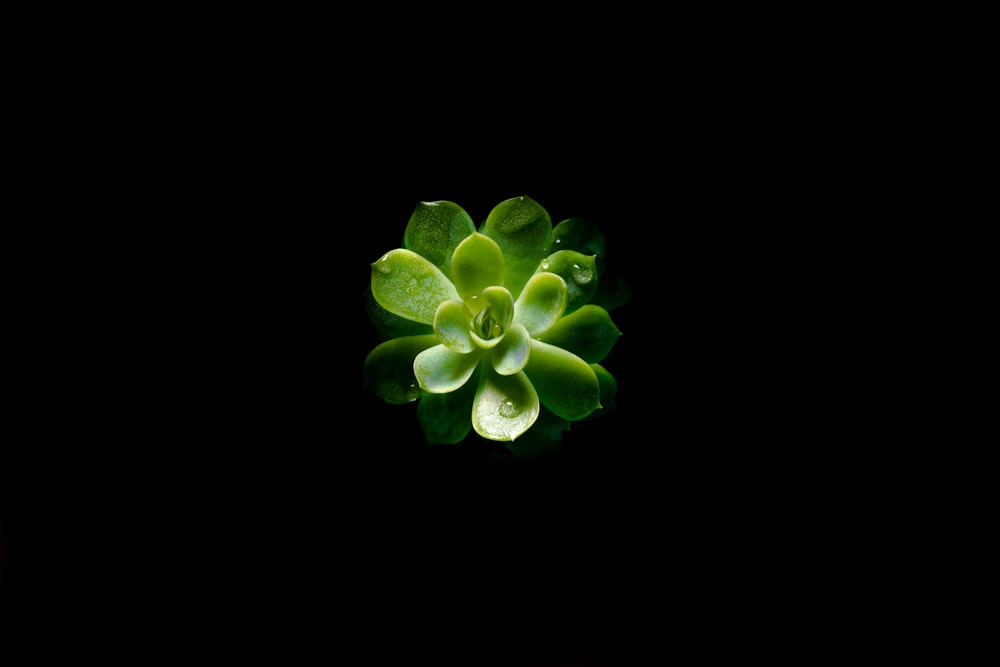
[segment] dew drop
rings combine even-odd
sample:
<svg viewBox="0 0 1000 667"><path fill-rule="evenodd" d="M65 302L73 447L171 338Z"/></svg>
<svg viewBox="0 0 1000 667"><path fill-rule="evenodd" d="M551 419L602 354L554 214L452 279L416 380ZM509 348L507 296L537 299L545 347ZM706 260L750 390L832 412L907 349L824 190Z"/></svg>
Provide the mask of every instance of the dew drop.
<svg viewBox="0 0 1000 667"><path fill-rule="evenodd" d="M516 404L509 399L506 399L501 402L498 408L498 414L505 418L514 418L520 414L520 410Z"/></svg>
<svg viewBox="0 0 1000 667"><path fill-rule="evenodd" d="M372 265L380 272L384 274L390 273L391 269L388 260L388 254L386 254Z"/></svg>
<svg viewBox="0 0 1000 667"><path fill-rule="evenodd" d="M571 270L573 281L579 285L587 285L593 278L593 273L592 269L574 263Z"/></svg>
<svg viewBox="0 0 1000 667"><path fill-rule="evenodd" d="M548 270L550 267L550 262L548 259L544 259L541 263L541 268L544 270Z"/></svg>

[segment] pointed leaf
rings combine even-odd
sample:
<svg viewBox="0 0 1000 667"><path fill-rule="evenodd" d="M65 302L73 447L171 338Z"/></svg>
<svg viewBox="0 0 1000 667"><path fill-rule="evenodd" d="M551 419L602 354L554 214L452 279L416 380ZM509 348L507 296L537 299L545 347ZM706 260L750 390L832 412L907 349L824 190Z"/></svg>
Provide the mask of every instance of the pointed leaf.
<svg viewBox="0 0 1000 667"><path fill-rule="evenodd" d="M553 273L541 272L535 274L528 280L515 305L515 321L523 325L532 336L536 336L551 328L564 313L567 301L567 288L565 279Z"/></svg>
<svg viewBox="0 0 1000 667"><path fill-rule="evenodd" d="M438 344L437 338L433 335L418 335L393 339L380 344L367 355L363 369L364 387L386 402L393 404L403 404L420 398L421 392L414 374L413 363L417 355L427 349Z"/></svg>
<svg viewBox="0 0 1000 667"><path fill-rule="evenodd" d="M473 406L472 417L473 427L479 435L490 440L509 441L514 440L529 429L535 422L539 413L539 399L531 383L523 372L504 376L495 372L489 364L484 364L482 370Z"/></svg>
<svg viewBox="0 0 1000 667"><path fill-rule="evenodd" d="M588 420L602 415L609 411L616 408L615 399L617 391L617 382L613 375L602 366L596 363L590 364L598 379L600 387L600 396L601 408L595 411L586 417Z"/></svg>
<svg viewBox="0 0 1000 667"><path fill-rule="evenodd" d="M531 351L527 365L524 370L538 394L540 401L557 415L571 421L582 419L600 407L600 386L593 369L581 358L561 348L534 339L531 345Z"/></svg>
<svg viewBox="0 0 1000 667"><path fill-rule="evenodd" d="M471 376L482 354L481 350L476 350L467 354L454 352L443 345L436 345L425 350L417 355L413 362L413 370L420 387L426 391L433 393L445 393L454 391L466 383Z"/></svg>
<svg viewBox="0 0 1000 667"><path fill-rule="evenodd" d="M386 310L407 319L431 325L439 304L448 299L459 299L458 293L449 279L431 262L413 251L400 248L392 250L372 264L371 287L374 298Z"/></svg>
<svg viewBox="0 0 1000 667"><path fill-rule="evenodd" d="M553 229L548 246L548 252L552 253L562 250L573 250L589 256L596 256L596 265L599 273L604 271L606 259L606 242L605 237L601 229L597 224L585 219L577 218L569 218L558 223Z"/></svg>
<svg viewBox="0 0 1000 667"><path fill-rule="evenodd" d="M505 332L502 342L492 350L492 362L494 370L501 375L509 375L519 372L524 368L528 361L530 349L530 337L525 327L519 324L514 324Z"/></svg>
<svg viewBox="0 0 1000 667"><path fill-rule="evenodd" d="M461 297L466 299L479 295L486 287L503 285L504 257L500 247L494 240L482 234L476 233L466 237L456 248L450 265L455 285Z"/></svg>
<svg viewBox="0 0 1000 667"><path fill-rule="evenodd" d="M480 231L496 241L502 250L504 259L504 284L516 298L541 260L548 254L547 247L550 234L552 230L552 221L545 209L529 197L522 196L506 200L494 207L481 227Z"/></svg>
<svg viewBox="0 0 1000 667"><path fill-rule="evenodd" d="M538 267L538 271L545 271L557 274L566 281L567 289L567 304L564 313L569 314L590 301L596 292L598 284L597 273L594 256L588 256L572 250L561 250L550 255L541 261Z"/></svg>
<svg viewBox="0 0 1000 667"><path fill-rule="evenodd" d="M458 205L449 201L419 202L410 218L404 233L404 247L419 254L440 268L445 275L451 277L450 268L453 251L460 242L475 231L475 224L467 212Z"/></svg>
<svg viewBox="0 0 1000 667"><path fill-rule="evenodd" d="M441 343L454 352L461 353L471 352L476 347L471 337L470 329L471 317L468 309L461 301L453 300L446 300L439 306L435 315L433 328Z"/></svg>
<svg viewBox="0 0 1000 667"><path fill-rule="evenodd" d="M621 333L604 308L589 303L576 311L559 319L553 327L537 338L543 341L569 351L590 363L601 362L611 350Z"/></svg>

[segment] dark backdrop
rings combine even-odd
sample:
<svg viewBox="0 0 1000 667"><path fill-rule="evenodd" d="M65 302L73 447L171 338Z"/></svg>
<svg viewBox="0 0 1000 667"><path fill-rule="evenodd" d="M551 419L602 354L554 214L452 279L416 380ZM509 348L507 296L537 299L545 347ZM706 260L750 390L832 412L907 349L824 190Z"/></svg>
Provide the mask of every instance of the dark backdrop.
<svg viewBox="0 0 1000 667"><path fill-rule="evenodd" d="M521 664L570 656L624 662L636 650L669 652L677 642L711 651L747 646L782 651L816 630L801 610L825 590L822 562L852 501L847 455L833 437L834 392L826 383L825 297L814 271L828 231L828 202L818 195L827 142L817 82L822 54L795 40L748 39L738 42L697 43L618 56L363 59L292 44L278 52L225 50L83 65L65 76L74 130L67 163L79 216L67 222L74 258L66 285L69 362L64 366L69 451L49 452L31 482L8 494L8 600L84 629L87 641L114 646L113 628L146 638L149 651L174 649L202 636L222 652L285 664L301 654L330 660L356 651L411 650L414 655L464 655L474 665L496 656ZM419 200L455 200L479 223L496 203L517 195L530 195L558 220L585 216L604 226L611 265L634 289L629 303L611 314L623 333L606 364L620 382L616 411L571 429L557 458L534 466L497 456L503 450L473 438L459 446L426 447L410 406L388 406L362 390L361 363L376 342L361 307L371 262L399 243L408 217ZM45 582L61 604L39 609L35 586Z"/></svg>

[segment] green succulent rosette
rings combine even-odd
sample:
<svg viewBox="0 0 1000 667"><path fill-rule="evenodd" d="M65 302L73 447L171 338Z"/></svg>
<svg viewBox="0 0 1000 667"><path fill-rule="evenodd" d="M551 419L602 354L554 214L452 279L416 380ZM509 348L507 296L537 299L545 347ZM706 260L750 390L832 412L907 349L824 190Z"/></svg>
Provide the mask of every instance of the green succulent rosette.
<svg viewBox="0 0 1000 667"><path fill-rule="evenodd" d="M533 458L560 442L570 423L594 417L614 405L615 379L601 364L621 334L608 313L627 299L627 290L619 283L601 291L598 278L604 263L604 238L597 226L573 217L554 226L546 209L525 195L500 202L478 228L465 210L451 201L420 202L409 219L400 248L390 250L372 264L368 308L371 320L384 341L371 350L364 363L364 386L387 403L403 404L418 400L417 418L429 444L459 443L473 430L484 439L505 442L510 451L523 458Z"/></svg>

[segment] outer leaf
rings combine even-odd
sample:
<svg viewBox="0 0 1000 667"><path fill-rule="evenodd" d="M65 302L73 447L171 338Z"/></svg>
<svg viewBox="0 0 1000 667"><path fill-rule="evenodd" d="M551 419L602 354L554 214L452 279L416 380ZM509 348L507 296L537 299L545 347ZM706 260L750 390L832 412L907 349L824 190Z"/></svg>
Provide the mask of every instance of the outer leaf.
<svg viewBox="0 0 1000 667"><path fill-rule="evenodd" d="M421 392L414 374L413 363L416 356L425 350L439 343L434 335L418 335L398 338L384 342L376 347L368 354L364 364L364 387L386 402L393 404L403 404L420 398Z"/></svg>
<svg viewBox="0 0 1000 667"><path fill-rule="evenodd" d="M481 227L480 231L496 241L502 250L505 264L504 273L504 285L517 297L539 263L547 254L547 246L553 223L546 210L529 197L522 196L506 200L494 207Z"/></svg>
<svg viewBox="0 0 1000 667"><path fill-rule="evenodd" d="M375 301L370 285L365 288L363 297L365 310L380 340L386 340L403 336L428 334L433 331L429 325L406 319L389 312Z"/></svg>
<svg viewBox="0 0 1000 667"><path fill-rule="evenodd" d="M454 300L446 300L439 305L434 320L434 332L442 343L451 350L458 353L469 353L475 348L470 331L470 314L467 307L460 301Z"/></svg>
<svg viewBox="0 0 1000 667"><path fill-rule="evenodd" d="M603 272L606 260L606 241L600 226L588 220L577 218L569 218L558 223L553 229L548 247L548 252L553 253L560 250L573 250L589 256L596 256L596 265L599 272Z"/></svg>
<svg viewBox="0 0 1000 667"><path fill-rule="evenodd" d="M467 212L458 205L449 201L419 202L410 218L404 233L404 248L414 251L435 264L447 276L451 276L450 269L452 254L457 245L465 238L476 231L474 222Z"/></svg>
<svg viewBox="0 0 1000 667"><path fill-rule="evenodd" d="M400 248L392 250L372 264L371 285L373 295L378 303L388 311L404 318L432 325L439 304L448 299L459 299L458 293L451 282L437 266L413 251Z"/></svg>
<svg viewBox="0 0 1000 667"><path fill-rule="evenodd" d="M538 338L543 341L569 351L590 363L601 362L611 350L621 333L604 308L591 304L587 304L570 314L563 317L552 327Z"/></svg>
<svg viewBox="0 0 1000 667"><path fill-rule="evenodd" d="M571 421L582 419L600 407L600 386L593 369L581 358L565 350L535 339L532 343L531 352L528 363L524 370L538 394L540 401L557 415Z"/></svg>
<svg viewBox="0 0 1000 667"><path fill-rule="evenodd" d="M617 382L612 374L599 364L594 363L590 365L598 379L600 386L600 399L602 407L589 415L586 419L591 419L599 416L616 407L615 398L617 391Z"/></svg>
<svg viewBox="0 0 1000 667"><path fill-rule="evenodd" d="M501 375L509 375L522 371L528 361L530 350L530 338L527 330L522 325L514 324L505 334L500 344L493 348L491 357L494 370Z"/></svg>
<svg viewBox="0 0 1000 667"><path fill-rule="evenodd" d="M550 255L540 262L538 270L555 273L560 276L566 281L567 289L567 304L565 310L567 314L574 311L591 300L597 290L598 282L595 258L572 250L561 250Z"/></svg>
<svg viewBox="0 0 1000 667"><path fill-rule="evenodd" d="M541 272L535 274L528 280L515 305L515 321L523 325L533 337L551 328L564 313L567 301L567 288L565 279L553 273Z"/></svg>
<svg viewBox="0 0 1000 667"><path fill-rule="evenodd" d="M454 391L466 383L471 376L482 354L479 350L464 354L454 352L443 345L436 345L425 350L416 356L413 362L413 370L420 387L426 391L433 393L445 393Z"/></svg>
<svg viewBox="0 0 1000 667"><path fill-rule="evenodd" d="M504 268L504 257L500 247L494 240L482 234L476 233L465 238L455 249L451 264L452 275L459 294L464 299L477 296L488 286L499 286L503 284Z"/></svg>
<svg viewBox="0 0 1000 667"><path fill-rule="evenodd" d="M535 422L539 414L539 401L537 393L524 373L517 373L510 375L498 375L488 363L483 365L472 410L472 424L477 433L485 438L500 441L512 441L528 430Z"/></svg>
<svg viewBox="0 0 1000 667"><path fill-rule="evenodd" d="M429 444L454 444L464 439L471 429L470 412L478 382L473 378L455 391L442 394L423 393L417 405L417 417L421 428Z"/></svg>

